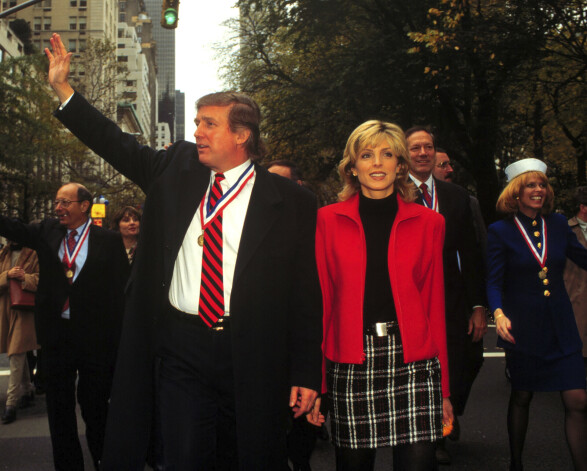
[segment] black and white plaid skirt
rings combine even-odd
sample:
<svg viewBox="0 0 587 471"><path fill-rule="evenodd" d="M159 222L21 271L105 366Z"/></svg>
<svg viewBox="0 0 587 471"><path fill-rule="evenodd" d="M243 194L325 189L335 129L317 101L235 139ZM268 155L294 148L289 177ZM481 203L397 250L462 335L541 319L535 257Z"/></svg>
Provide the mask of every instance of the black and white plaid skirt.
<svg viewBox="0 0 587 471"><path fill-rule="evenodd" d="M381 337L365 335L365 360L363 364L332 363L327 373L328 391L332 406L331 420L333 441L336 446L351 448L373 448L427 441L434 441L442 438L442 400L440 364L437 358L409 363L403 363L403 350L398 325L389 323L392 333Z"/></svg>

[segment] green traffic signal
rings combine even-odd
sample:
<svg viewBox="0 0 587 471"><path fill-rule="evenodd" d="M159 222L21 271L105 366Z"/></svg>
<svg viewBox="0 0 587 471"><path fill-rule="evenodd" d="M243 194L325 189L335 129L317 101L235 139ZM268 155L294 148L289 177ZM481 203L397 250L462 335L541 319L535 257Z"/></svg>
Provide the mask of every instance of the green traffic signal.
<svg viewBox="0 0 587 471"><path fill-rule="evenodd" d="M176 25L178 18L178 14L176 10L172 8L169 8L165 11L164 16L166 25L170 26L175 25Z"/></svg>

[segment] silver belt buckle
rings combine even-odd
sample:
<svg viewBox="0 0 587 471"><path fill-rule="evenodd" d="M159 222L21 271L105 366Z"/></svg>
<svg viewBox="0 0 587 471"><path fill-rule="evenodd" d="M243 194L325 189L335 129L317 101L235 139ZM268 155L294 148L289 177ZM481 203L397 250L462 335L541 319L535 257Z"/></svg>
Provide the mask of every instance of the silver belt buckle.
<svg viewBox="0 0 587 471"><path fill-rule="evenodd" d="M388 333L387 324L385 323L376 323L375 326L375 331L377 336L380 337L386 336Z"/></svg>

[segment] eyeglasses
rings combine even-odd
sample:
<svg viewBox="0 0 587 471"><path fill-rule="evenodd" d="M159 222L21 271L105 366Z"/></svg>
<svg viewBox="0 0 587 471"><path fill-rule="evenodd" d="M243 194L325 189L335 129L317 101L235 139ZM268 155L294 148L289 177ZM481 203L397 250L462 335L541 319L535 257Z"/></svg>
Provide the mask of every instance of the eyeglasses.
<svg viewBox="0 0 587 471"><path fill-rule="evenodd" d="M53 202L53 203L56 208L59 204L60 205L65 208L68 208L72 203L76 202L80 202L83 200L74 200L74 201L66 199L58 199Z"/></svg>
<svg viewBox="0 0 587 471"><path fill-rule="evenodd" d="M449 166L452 166L452 162L449 160L441 162L436 165L438 168L442 168L443 169Z"/></svg>

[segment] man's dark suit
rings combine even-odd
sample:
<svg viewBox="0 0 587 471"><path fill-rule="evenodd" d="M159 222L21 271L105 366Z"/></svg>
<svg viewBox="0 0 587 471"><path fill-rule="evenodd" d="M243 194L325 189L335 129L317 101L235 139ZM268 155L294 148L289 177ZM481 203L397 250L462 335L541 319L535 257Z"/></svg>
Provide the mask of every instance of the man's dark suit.
<svg viewBox="0 0 587 471"><path fill-rule="evenodd" d="M123 314L124 284L128 274L128 263L120 235L97 226L91 226L88 238L88 255L83 267L72 285L68 282L58 252L66 234L66 228L55 219L47 219L38 224L25 224L0 215L0 234L37 251L40 267L39 282L36 294L35 320L38 342L42 345L47 377L47 404L56 469L83 470L83 459L75 422L75 391L76 371L80 371L77 395L87 427L86 434L90 450L95 463L101 457L105 422L114 364ZM70 320L62 319L61 315L67 298L69 298Z"/></svg>
<svg viewBox="0 0 587 471"><path fill-rule="evenodd" d="M321 383L322 308L314 254L316 202L311 194L297 185L256 165L256 177L245 220L239 248L231 297L230 328L233 362L239 467L243 470L278 470L286 467L285 427L290 386L300 386L318 390ZM199 162L196 145L180 140L167 150L158 152L138 144L132 136L122 133L116 125L105 118L76 93L64 109L55 115L87 145L143 189L147 195L141 225L141 237L129 284L125 320L114 381L104 457L104 470L143 470L153 406L153 358L156 354L157 334L169 320L165 314L169 311L168 292L177 255L189 225L210 182L210 170Z"/></svg>
<svg viewBox="0 0 587 471"><path fill-rule="evenodd" d="M475 305L486 306L482 274L483 268L481 253L476 240L468 192L455 184L435 180L440 215L444 215L446 231L443 254L445 289L445 304L451 399L455 414L459 416L463 413L471 386L483 361L482 354L483 345L482 341L473 344L467 332L469 318ZM422 204L421 195L417 201Z"/></svg>

